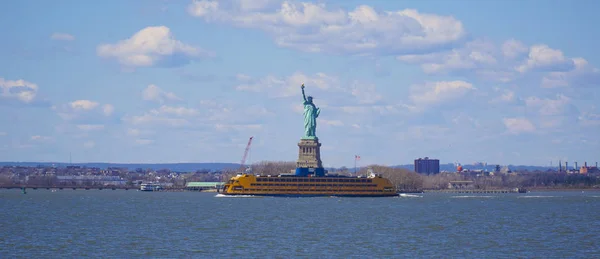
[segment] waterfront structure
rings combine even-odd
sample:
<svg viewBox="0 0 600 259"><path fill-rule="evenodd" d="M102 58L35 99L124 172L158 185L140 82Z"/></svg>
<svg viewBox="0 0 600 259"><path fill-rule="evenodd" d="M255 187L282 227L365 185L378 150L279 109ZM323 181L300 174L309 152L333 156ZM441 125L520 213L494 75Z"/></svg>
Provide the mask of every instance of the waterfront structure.
<svg viewBox="0 0 600 259"><path fill-rule="evenodd" d="M56 176L57 184L62 185L66 184L76 186L74 185L89 186L94 185L99 184L97 185L115 186L126 185L127 181L118 176L85 176L64 175L60 176Z"/></svg>
<svg viewBox="0 0 600 259"><path fill-rule="evenodd" d="M188 182L187 184L186 182L185 190L190 191L202 191L217 190L221 188L225 184L221 182Z"/></svg>
<svg viewBox="0 0 600 259"><path fill-rule="evenodd" d="M440 169L439 160L437 159L431 159L427 157L423 158L419 158L414 160L414 171L421 174L436 174L440 173Z"/></svg>
<svg viewBox="0 0 600 259"><path fill-rule="evenodd" d="M321 144L316 134L316 120L320 113L320 109L315 106L310 95L306 98L303 83L301 87L304 103L304 135L298 144L299 152L294 173L282 174L271 176L254 175L246 173L234 176L226 183L221 193L225 195L283 196L343 196L366 197L376 197L397 196L396 188L388 179L376 174L370 170L367 176L356 176L352 177L340 175L330 175L323 167L320 150Z"/></svg>

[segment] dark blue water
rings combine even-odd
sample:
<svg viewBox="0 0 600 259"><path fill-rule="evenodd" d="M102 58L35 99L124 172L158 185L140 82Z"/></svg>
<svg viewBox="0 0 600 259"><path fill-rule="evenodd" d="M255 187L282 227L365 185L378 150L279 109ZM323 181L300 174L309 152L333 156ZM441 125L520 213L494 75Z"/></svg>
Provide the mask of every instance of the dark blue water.
<svg viewBox="0 0 600 259"><path fill-rule="evenodd" d="M600 258L600 192L546 192L522 194L476 195L442 194L424 194L413 197L383 198L243 198L215 197L214 193L183 192L179 193L99 190L65 190L53 192L45 190L29 190L26 195L17 190L0 190L0 258L38 257L45 258L133 258L137 257L170 258L289 258L293 257L318 258Z"/></svg>

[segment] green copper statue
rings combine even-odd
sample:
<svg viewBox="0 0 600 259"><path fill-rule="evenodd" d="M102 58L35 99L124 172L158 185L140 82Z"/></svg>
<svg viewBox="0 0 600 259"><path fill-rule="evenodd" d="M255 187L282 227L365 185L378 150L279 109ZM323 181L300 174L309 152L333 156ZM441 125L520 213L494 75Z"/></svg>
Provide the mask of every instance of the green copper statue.
<svg viewBox="0 0 600 259"><path fill-rule="evenodd" d="M317 139L316 134L316 127L317 125L316 120L320 113L320 108L318 108L313 104L311 96L306 97L304 90L305 87L303 83L301 87L304 101L303 103L304 107L304 125L305 131L303 139Z"/></svg>

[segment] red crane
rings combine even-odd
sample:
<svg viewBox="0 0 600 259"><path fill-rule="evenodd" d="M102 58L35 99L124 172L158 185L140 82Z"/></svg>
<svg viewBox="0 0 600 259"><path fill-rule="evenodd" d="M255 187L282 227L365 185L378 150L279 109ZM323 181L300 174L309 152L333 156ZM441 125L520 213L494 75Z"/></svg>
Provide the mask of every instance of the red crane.
<svg viewBox="0 0 600 259"><path fill-rule="evenodd" d="M250 149L253 137L254 136L250 137L248 142L242 159L240 165L240 170L244 170L246 159Z"/></svg>

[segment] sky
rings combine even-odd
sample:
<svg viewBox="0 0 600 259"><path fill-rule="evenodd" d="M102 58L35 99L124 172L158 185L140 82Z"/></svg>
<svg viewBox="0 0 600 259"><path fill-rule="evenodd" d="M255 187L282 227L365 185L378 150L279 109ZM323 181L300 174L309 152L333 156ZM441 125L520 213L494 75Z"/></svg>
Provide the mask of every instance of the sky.
<svg viewBox="0 0 600 259"><path fill-rule="evenodd" d="M561 161L594 163L600 159L600 55L597 49L600 44L598 1L531 0L527 1L453 1L431 0L418 1L354 0L313 2L258 0L202 1L153 0L57 1L0 1L0 139L0 161L68 162L71 153L72 162L159 163L190 162L240 162L249 138L254 137L247 164L262 161L296 161L303 130L301 83L320 111L316 133L322 145L320 154L325 166L353 166L356 154L360 156L359 165L376 164L389 165L408 164L418 157L438 158L441 163L471 163L547 165Z"/></svg>

